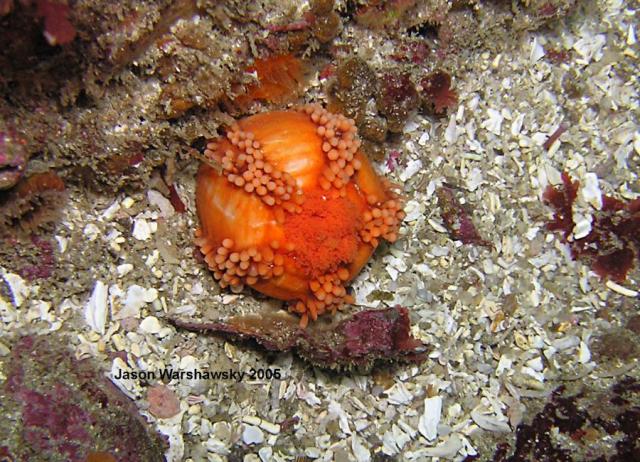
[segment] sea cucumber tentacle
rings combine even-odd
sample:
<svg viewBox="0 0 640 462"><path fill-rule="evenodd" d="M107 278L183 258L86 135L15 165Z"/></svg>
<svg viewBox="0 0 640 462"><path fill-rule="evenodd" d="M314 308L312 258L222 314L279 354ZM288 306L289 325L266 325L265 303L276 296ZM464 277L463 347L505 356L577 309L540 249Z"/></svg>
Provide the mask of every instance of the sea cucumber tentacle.
<svg viewBox="0 0 640 462"><path fill-rule="evenodd" d="M356 172L361 168L362 164L360 160L356 158L356 154L361 146L361 142L357 135L357 131L354 120L347 118L340 114L333 114L328 111L318 104L309 104L297 109L308 115L317 126L316 134L322 139L322 151L326 154L327 164L319 181L320 187L326 191L331 191L332 197L344 197L346 193L345 186L349 183Z"/></svg>
<svg viewBox="0 0 640 462"><path fill-rule="evenodd" d="M227 142L212 142L208 143L204 153L206 157L221 166L223 174L229 183L261 199L266 205L280 208L290 213L299 213L300 205L304 200L303 192L296 184L295 180L289 173L281 171L266 160L260 143L252 132L242 130L237 126L233 126L227 133Z"/></svg>

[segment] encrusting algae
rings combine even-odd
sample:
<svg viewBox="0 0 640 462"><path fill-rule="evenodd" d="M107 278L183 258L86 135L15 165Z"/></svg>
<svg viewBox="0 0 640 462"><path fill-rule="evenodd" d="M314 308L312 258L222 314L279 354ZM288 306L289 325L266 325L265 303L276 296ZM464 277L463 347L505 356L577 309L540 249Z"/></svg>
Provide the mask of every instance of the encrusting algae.
<svg viewBox="0 0 640 462"><path fill-rule="evenodd" d="M334 312L345 303L353 303L353 297L347 293L346 285L360 272L382 239L393 242L397 239L399 226L404 216L401 200L391 184L378 176L362 151L353 120L329 112L318 105L308 105L297 110L262 113L241 120L229 129L225 137L208 143L205 155L209 161L200 167L197 180L196 203L201 226L196 232L196 242L220 286L238 290L245 284L267 295L289 302L289 310L300 314L302 327L325 312Z"/></svg>

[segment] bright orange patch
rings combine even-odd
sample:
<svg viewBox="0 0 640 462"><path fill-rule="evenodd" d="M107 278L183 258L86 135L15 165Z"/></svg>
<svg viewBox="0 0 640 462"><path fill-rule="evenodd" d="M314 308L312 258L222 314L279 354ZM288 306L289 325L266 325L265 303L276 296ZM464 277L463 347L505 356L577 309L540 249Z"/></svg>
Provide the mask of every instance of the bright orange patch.
<svg viewBox="0 0 640 462"><path fill-rule="evenodd" d="M246 93L238 96L235 101L243 105L255 100L261 100L276 103L285 101L297 94L303 79L303 64L301 60L289 54L271 56L256 60L253 65L249 66L246 70L247 73L255 73L257 77L258 81L246 87Z"/></svg>
<svg viewBox="0 0 640 462"><path fill-rule="evenodd" d="M209 143L205 154L211 161L202 165L198 174L196 200L201 227L196 233L196 240L210 269L222 287L248 285L268 295L290 302L290 310L301 314L301 325L327 311L333 312L343 304L352 302L345 285L358 274L382 239L395 242L399 225L404 216L399 199L377 175L362 152L353 121L330 113L318 106L307 106L297 111L277 111L248 117L229 129L226 137Z"/></svg>
<svg viewBox="0 0 640 462"><path fill-rule="evenodd" d="M359 243L357 231L362 227L362 221L357 208L346 198L329 199L323 196L318 190L309 194L302 206L302 212L295 214L290 214L286 217L284 225L285 239L295 247L291 255L307 277L316 278L322 274L335 272L341 264L349 264L356 256Z"/></svg>

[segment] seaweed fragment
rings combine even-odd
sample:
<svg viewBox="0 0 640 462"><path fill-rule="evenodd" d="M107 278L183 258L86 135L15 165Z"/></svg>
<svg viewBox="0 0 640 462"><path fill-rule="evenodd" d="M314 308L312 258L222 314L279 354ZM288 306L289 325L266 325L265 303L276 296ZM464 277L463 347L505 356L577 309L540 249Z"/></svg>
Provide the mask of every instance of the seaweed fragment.
<svg viewBox="0 0 640 462"><path fill-rule="evenodd" d="M380 84L380 92L377 101L378 112L386 118L388 130L394 133L400 133L412 111L418 108L418 94L414 84L411 80L408 73L402 73L390 72L381 76L379 80Z"/></svg>
<svg viewBox="0 0 640 462"><path fill-rule="evenodd" d="M443 115L448 109L452 109L457 103L457 93L451 89L451 76L447 73L441 70L437 70L422 79L420 83L423 94L423 102L427 109L437 115Z"/></svg>
<svg viewBox="0 0 640 462"><path fill-rule="evenodd" d="M413 363L419 363L426 359L428 350L427 346L411 336L408 309L397 306L383 310L370 310L362 311L344 319L327 323L316 322L303 329L299 327L298 319L284 312L266 313L233 317L223 321L211 322L194 322L177 319L168 319L176 326L187 330L227 335L240 340L250 339L255 341L264 348L271 351L294 351L301 357L317 366L332 369L350 369L356 367L368 370L378 361L399 361Z"/></svg>
<svg viewBox="0 0 640 462"><path fill-rule="evenodd" d="M437 191L438 203L441 208L441 216L448 231L452 239L461 241L465 244L475 244L485 246L490 246L490 243L482 238L477 231L475 226L466 211L455 196L453 189L447 186L442 186Z"/></svg>
<svg viewBox="0 0 640 462"><path fill-rule="evenodd" d="M570 246L572 258L587 262L598 276L619 282L623 282L640 254L640 199L625 202L609 196L603 196L602 209L594 212L591 230L587 236L579 239L571 239L575 224L573 220L573 206L580 185L578 181L573 182L567 173L563 172L561 176L563 182L561 186L548 186L543 195L543 201L554 208L554 216L547 225L547 229L562 232L564 242Z"/></svg>

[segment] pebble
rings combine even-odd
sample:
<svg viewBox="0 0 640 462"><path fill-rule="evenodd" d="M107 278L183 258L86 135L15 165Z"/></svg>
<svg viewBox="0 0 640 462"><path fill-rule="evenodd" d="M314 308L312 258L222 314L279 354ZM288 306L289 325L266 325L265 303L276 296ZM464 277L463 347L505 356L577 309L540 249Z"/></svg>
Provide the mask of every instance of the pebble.
<svg viewBox="0 0 640 462"><path fill-rule="evenodd" d="M215 437L221 441L226 442L230 441L231 435L231 431L230 427L228 423L223 421L219 421L212 425L212 433Z"/></svg>
<svg viewBox="0 0 640 462"><path fill-rule="evenodd" d="M149 403L149 410L155 417L165 419L173 417L180 412L180 401L176 394L169 388L165 385L161 384L152 387L148 390L147 399Z"/></svg>
<svg viewBox="0 0 640 462"><path fill-rule="evenodd" d="M89 241L93 241L97 238L100 233L100 229L94 224L90 223L85 226L85 227L83 231L84 235L88 238Z"/></svg>

